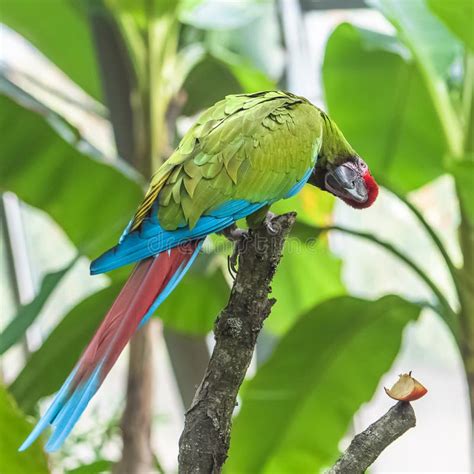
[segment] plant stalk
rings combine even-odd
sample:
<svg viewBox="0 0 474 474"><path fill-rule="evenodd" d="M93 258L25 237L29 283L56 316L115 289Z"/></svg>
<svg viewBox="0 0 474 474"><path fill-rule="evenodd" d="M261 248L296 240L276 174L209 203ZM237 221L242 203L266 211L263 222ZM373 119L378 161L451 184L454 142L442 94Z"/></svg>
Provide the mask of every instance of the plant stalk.
<svg viewBox="0 0 474 474"><path fill-rule="evenodd" d="M458 270L454 264L440 238L436 232L426 220L420 211L402 194L396 191L391 187L384 184L384 187L397 197L401 201L405 204L405 205L413 214L420 223L430 237L443 258L450 274L458 299L460 299L460 286Z"/></svg>
<svg viewBox="0 0 474 474"><path fill-rule="evenodd" d="M471 417L471 467L474 467L474 278L474 223L472 219L472 210L470 214L467 206L472 206L472 203L463 202L462 194L458 188L457 192L459 201L461 220L459 231L459 241L463 256L463 267L459 272L461 284L461 296L460 301L461 305L459 317L462 333L462 338L460 342L460 348L467 378ZM463 100L464 98L464 119L465 125L464 148L464 161L474 161L474 53L466 53L466 69Z"/></svg>
<svg viewBox="0 0 474 474"><path fill-rule="evenodd" d="M150 321L135 334L130 343L129 356L129 366L127 384L126 406L121 421L121 428L123 444L121 460L115 465L113 470L114 474L140 474L152 472L153 460L153 455L151 446L152 410L154 372L153 355L153 321Z"/></svg>
<svg viewBox="0 0 474 474"><path fill-rule="evenodd" d="M457 319L457 315L451 307L441 291L429 277L420 267L389 243L381 240L369 233L357 231L340 226L335 225L331 226L319 227L317 229L322 232L335 230L368 240L384 248L394 255L402 261L415 272L434 294L438 301L438 305L431 308L438 312L438 313L451 329L457 338L459 335L459 331Z"/></svg>

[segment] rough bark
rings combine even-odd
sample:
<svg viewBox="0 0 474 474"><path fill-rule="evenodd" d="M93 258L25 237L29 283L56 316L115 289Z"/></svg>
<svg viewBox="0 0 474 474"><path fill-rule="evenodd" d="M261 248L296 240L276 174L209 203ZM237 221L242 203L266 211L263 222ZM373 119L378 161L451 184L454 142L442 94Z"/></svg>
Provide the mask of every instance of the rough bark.
<svg viewBox="0 0 474 474"><path fill-rule="evenodd" d="M250 230L248 237L240 247L239 254L239 267L227 306L217 318L214 329L216 344L204 377L196 393L192 404L185 416L185 426L179 442L179 473L220 473L226 459L230 441L231 420L238 392L252 358L257 338L264 321L270 313L275 300L267 298L271 290L270 285L281 256L285 240L295 221L296 213L290 213L272 218L271 227L274 232L270 232L268 226L262 226L254 230Z"/></svg>
<svg viewBox="0 0 474 474"><path fill-rule="evenodd" d="M114 466L113 473L118 474L142 474L150 472L153 461L153 455L150 441L151 435L153 382L153 350L154 322L150 321L135 334L130 343L130 351L127 390L126 405L122 418L121 429L123 442L122 457L121 461Z"/></svg>
<svg viewBox="0 0 474 474"><path fill-rule="evenodd" d="M336 463L326 474L357 474L364 473L369 466L376 460L383 450L408 430L416 425L416 419L414 411L411 405L406 402L399 402L387 412L387 413L361 433L355 436L347 450L342 455Z"/></svg>

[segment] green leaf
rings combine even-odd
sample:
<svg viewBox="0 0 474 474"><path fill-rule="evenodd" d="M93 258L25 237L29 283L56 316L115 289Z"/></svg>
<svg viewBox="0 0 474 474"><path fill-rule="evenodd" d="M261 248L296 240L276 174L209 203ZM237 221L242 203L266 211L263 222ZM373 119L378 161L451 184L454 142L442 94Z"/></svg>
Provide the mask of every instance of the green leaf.
<svg viewBox="0 0 474 474"><path fill-rule="evenodd" d="M187 77L183 87L187 94L188 99L183 109L184 115L193 115L199 111L209 107L227 95L243 92L242 86L234 75L222 61L214 57L207 55L202 61L197 64Z"/></svg>
<svg viewBox="0 0 474 474"><path fill-rule="evenodd" d="M67 75L87 92L96 98L101 98L99 77L90 25L84 6L68 0L43 0L39 1L23 0L3 0L1 7L2 16L1 20L28 40L63 71Z"/></svg>
<svg viewBox="0 0 474 474"><path fill-rule="evenodd" d="M394 25L400 33L401 37L413 52L419 62L424 64L431 70L444 78L450 66L461 52L461 48L458 41L429 9L426 4L425 0L368 0L370 5L380 10Z"/></svg>
<svg viewBox="0 0 474 474"><path fill-rule="evenodd" d="M460 121L451 101L446 81L449 69L455 59L462 57L462 47L457 39L429 9L426 4L426 0L369 0L369 4L379 9L396 28L400 37L410 49L420 70L423 80L442 125L444 134L449 145L449 152L456 156L462 153L462 134Z"/></svg>
<svg viewBox="0 0 474 474"><path fill-rule="evenodd" d="M0 96L0 126L2 130L0 170L0 189L13 191L24 201L33 206L44 210L59 224L81 253L93 257L115 244L122 230L126 225L142 196L142 190L132 175L126 175L117 161L106 162L99 157L91 157L81 152L58 135L46 122L57 118L49 115L43 117L18 105L9 98Z"/></svg>
<svg viewBox="0 0 474 474"><path fill-rule="evenodd" d="M74 469L67 471L67 474L99 474L111 471L112 465L112 461L102 460L97 460L90 464L80 466Z"/></svg>
<svg viewBox="0 0 474 474"><path fill-rule="evenodd" d="M213 54L218 59L227 66L239 83L244 93L249 93L272 89L276 88L276 83L270 79L264 72L253 65L248 59L243 56L224 49L219 49L215 48Z"/></svg>
<svg viewBox="0 0 474 474"><path fill-rule="evenodd" d="M272 206L272 211L278 214L290 212L297 212L298 217L295 230L302 224L309 226L322 226L327 225L333 222L333 211L335 200L334 196L327 192L323 192L315 187L307 184L298 194L289 199L280 200ZM317 238L318 233L313 227L313 231L309 228L304 230L305 239ZM298 228L298 235L301 239L301 233L304 229Z"/></svg>
<svg viewBox="0 0 474 474"><path fill-rule="evenodd" d="M10 391L25 412L31 413L37 401L41 398L57 391L65 380L106 313L124 282L118 282L113 285L83 300L66 315L45 341L38 351L33 353L24 368L10 387Z"/></svg>
<svg viewBox="0 0 474 474"><path fill-rule="evenodd" d="M459 198L462 208L473 228L474 228L474 156L471 159L457 162L450 169L454 177Z"/></svg>
<svg viewBox="0 0 474 474"><path fill-rule="evenodd" d="M75 263L77 259L75 259L62 269L56 272L47 274L43 279L40 290L34 299L28 304L21 307L11 322L6 328L1 335L0 342L0 355L2 354L18 341L35 320L40 313L44 305L51 294L61 281L64 276L72 267Z"/></svg>
<svg viewBox="0 0 474 474"><path fill-rule="evenodd" d="M47 460L41 446L41 442L37 441L25 452L18 452L19 447L31 431L33 426L26 418L15 403L13 399L2 385L0 385L0 472L7 474L21 474L28 473L41 474L49 472Z"/></svg>
<svg viewBox="0 0 474 474"><path fill-rule="evenodd" d="M403 49L394 46L387 52L390 37L361 30L348 24L343 24L337 28L328 40L323 68L323 75L326 98L331 116L338 124L348 139L358 152L368 163L375 175L381 177L387 182L406 192L422 186L443 173L443 157L447 149L441 124L418 68L408 59L402 56Z"/></svg>
<svg viewBox="0 0 474 474"><path fill-rule="evenodd" d="M167 326L177 331L189 334L206 334L211 331L215 320L220 311L226 304L229 293L229 288L220 269L216 268L212 269L205 261L205 255L201 255L179 285L158 309L157 314Z"/></svg>
<svg viewBox="0 0 474 474"><path fill-rule="evenodd" d="M265 75L275 81L280 78L284 68L285 58L285 53L277 11L276 2L270 1L262 1L258 6L258 13L254 20L236 29L228 30L211 30L206 33L206 42L209 46L211 52L216 55L222 50L231 52L258 71L262 71Z"/></svg>
<svg viewBox="0 0 474 474"><path fill-rule="evenodd" d="M341 261L331 253L324 239L315 240L316 230L310 240L301 240L295 237L290 237L285 244L284 254L272 284L272 295L277 301L272 310L272 315L265 324L265 328L276 334L282 334L288 330L298 318L317 304L329 298L342 295L346 293L344 286L341 281Z"/></svg>
<svg viewBox="0 0 474 474"><path fill-rule="evenodd" d="M242 395L242 408L234 423L230 453L226 467L227 473L273 473L318 472L335 460L338 455L338 443L343 437L354 414L361 405L371 399L381 377L390 367L399 350L403 331L406 324L417 319L421 308L396 296L387 296L373 302L345 296L324 302L303 316L281 340L273 354L246 386Z"/></svg>
<svg viewBox="0 0 474 474"><path fill-rule="evenodd" d="M275 83L267 77L264 73L253 66L244 58L228 51L222 50L215 54L207 54L194 68L189 71L183 86L188 98L183 110L184 115L192 115L208 107L229 94L248 93L275 88Z"/></svg>
<svg viewBox="0 0 474 474"><path fill-rule="evenodd" d="M248 93L276 88L276 80L281 74L284 59L276 12L272 1L254 2L251 6L240 3L237 7L217 2L206 2L197 9L202 7L210 9L225 10L241 9L243 5L246 15L251 12L253 20L232 29L212 29L206 32L204 44L208 52L207 56L191 73L185 84L188 100L184 110L185 115L191 115L214 104L228 94L241 93ZM220 13L207 17L207 21L214 22Z"/></svg>
<svg viewBox="0 0 474 474"><path fill-rule="evenodd" d="M473 51L474 51L474 30L473 26L474 16L474 2L471 0L428 0L428 4L432 11L446 24L449 29Z"/></svg>

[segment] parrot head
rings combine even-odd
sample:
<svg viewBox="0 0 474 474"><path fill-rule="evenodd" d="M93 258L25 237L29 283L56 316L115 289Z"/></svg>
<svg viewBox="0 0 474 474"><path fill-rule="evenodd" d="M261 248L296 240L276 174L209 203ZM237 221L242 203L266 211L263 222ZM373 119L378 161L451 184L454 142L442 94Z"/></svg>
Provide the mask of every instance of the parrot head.
<svg viewBox="0 0 474 474"><path fill-rule="evenodd" d="M361 209L369 207L373 204L379 194L378 186L371 174L367 165L359 156L354 156L336 164L326 162L326 166L316 166L313 173L313 176L310 182L321 189L330 193L339 198L352 207L357 209Z"/></svg>
<svg viewBox="0 0 474 474"><path fill-rule="evenodd" d="M352 207L358 209L370 207L378 197L378 186L371 174L367 165L351 146L335 122L329 118L326 113L319 109L322 131L322 141L316 164L309 182L315 186L336 196Z"/></svg>
<svg viewBox="0 0 474 474"><path fill-rule="evenodd" d="M378 186L371 174L367 165L361 158L357 157L355 159L347 161L334 167L330 167L326 172L324 178L324 189L339 198L352 207L358 209L366 208L372 205L378 196Z"/></svg>

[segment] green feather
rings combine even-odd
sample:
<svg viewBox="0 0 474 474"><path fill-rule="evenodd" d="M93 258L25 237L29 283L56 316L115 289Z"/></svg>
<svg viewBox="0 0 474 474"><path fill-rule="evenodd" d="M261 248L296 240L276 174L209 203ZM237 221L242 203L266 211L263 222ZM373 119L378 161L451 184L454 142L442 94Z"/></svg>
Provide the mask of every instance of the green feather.
<svg viewBox="0 0 474 474"><path fill-rule="evenodd" d="M167 229L174 229L186 222L192 228L202 215L232 199L244 199L250 202L274 201L284 197L315 163L318 155L318 164L328 165L355 153L334 123L321 111L303 98L280 91L267 91L250 94L231 95L220 101L203 113L182 139L177 149L154 176L149 190L135 217L132 228L137 228L149 211L154 200L159 200L158 215L161 225Z"/></svg>

